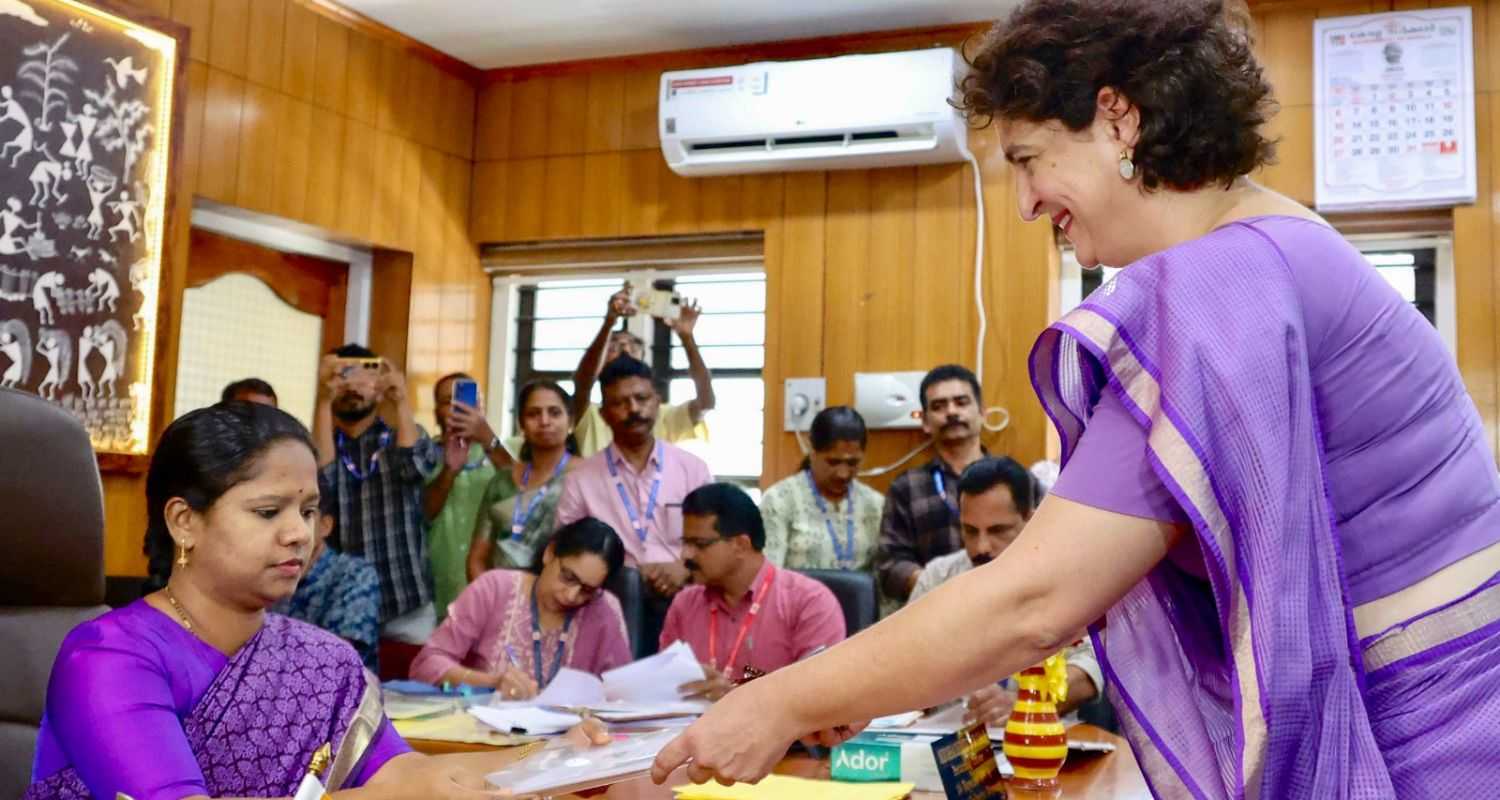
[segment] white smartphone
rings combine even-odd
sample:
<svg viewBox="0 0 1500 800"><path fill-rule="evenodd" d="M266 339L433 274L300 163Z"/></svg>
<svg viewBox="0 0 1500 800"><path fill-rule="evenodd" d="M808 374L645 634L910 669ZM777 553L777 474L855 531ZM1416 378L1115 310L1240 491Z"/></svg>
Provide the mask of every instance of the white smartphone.
<svg viewBox="0 0 1500 800"><path fill-rule="evenodd" d="M669 321L678 319L680 315L683 297L674 291L659 289L644 289L636 292L633 301L637 309L654 317Z"/></svg>

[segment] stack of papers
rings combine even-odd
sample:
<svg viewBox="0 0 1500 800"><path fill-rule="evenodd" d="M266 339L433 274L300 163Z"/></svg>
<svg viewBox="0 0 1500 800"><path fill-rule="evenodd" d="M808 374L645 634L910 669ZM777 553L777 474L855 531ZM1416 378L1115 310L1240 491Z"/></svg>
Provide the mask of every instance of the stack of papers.
<svg viewBox="0 0 1500 800"><path fill-rule="evenodd" d="M774 775L770 775L756 785L740 784L726 787L711 783L702 785L690 785L673 788L678 800L900 800L909 796L915 784L905 783L839 783Z"/></svg>
<svg viewBox="0 0 1500 800"><path fill-rule="evenodd" d="M682 699L678 688L684 684L704 680L706 675L689 645L679 641L659 653L605 673L602 681L605 698L610 701L636 703L676 702Z"/></svg>
<svg viewBox="0 0 1500 800"><path fill-rule="evenodd" d="M526 704L508 704L501 706L477 706L469 709L469 713L485 724L502 733L525 735L539 735L563 733L582 722L582 718L577 714L554 711Z"/></svg>
<svg viewBox="0 0 1500 800"><path fill-rule="evenodd" d="M441 716L393 720L394 727L403 738L487 745L499 747L515 746L536 740L498 731L493 727L482 723L471 715L458 710Z"/></svg>

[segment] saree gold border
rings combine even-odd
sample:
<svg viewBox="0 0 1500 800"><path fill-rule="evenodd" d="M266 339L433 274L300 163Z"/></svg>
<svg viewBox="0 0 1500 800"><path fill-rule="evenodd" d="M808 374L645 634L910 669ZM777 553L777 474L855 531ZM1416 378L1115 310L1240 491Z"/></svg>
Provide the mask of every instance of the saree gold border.
<svg viewBox="0 0 1500 800"><path fill-rule="evenodd" d="M365 669L365 686L361 701L354 718L347 728L325 782L326 791L332 792L340 789L349 777L373 739L380 726L384 713L379 679Z"/></svg>
<svg viewBox="0 0 1500 800"><path fill-rule="evenodd" d="M1363 638L1377 634L1407 622L1430 610L1444 606L1469 594L1500 572L1500 542L1474 553L1435 572L1412 585L1384 597L1356 606L1353 612L1358 635Z"/></svg>
<svg viewBox="0 0 1500 800"><path fill-rule="evenodd" d="M1411 623L1401 630L1392 633L1373 643L1363 651L1366 671L1376 670L1449 642L1500 619L1500 584L1479 592L1457 604Z"/></svg>
<svg viewBox="0 0 1500 800"><path fill-rule="evenodd" d="M1236 576L1236 555L1227 520L1213 493L1206 471L1177 427L1161 411L1161 387L1130 350L1110 321L1086 308L1076 309L1063 319L1105 354L1112 371L1132 401L1153 420L1147 443L1165 469L1202 516L1221 553L1234 589L1229 616L1231 645L1241 702L1240 722L1243 736L1242 770L1247 800L1258 799L1267 741L1267 729L1261 702L1246 595Z"/></svg>

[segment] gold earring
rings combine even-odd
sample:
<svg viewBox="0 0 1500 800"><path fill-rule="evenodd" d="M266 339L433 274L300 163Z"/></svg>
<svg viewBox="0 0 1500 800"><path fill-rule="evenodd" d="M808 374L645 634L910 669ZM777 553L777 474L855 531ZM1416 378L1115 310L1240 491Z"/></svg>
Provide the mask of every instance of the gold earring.
<svg viewBox="0 0 1500 800"><path fill-rule="evenodd" d="M1119 174L1122 179L1127 181L1132 180L1135 175L1136 169L1134 162L1129 151L1122 151L1120 157L1118 168Z"/></svg>
<svg viewBox="0 0 1500 800"><path fill-rule="evenodd" d="M178 567L185 568L188 566L188 548L184 545L179 545L180 549L180 553L176 563Z"/></svg>

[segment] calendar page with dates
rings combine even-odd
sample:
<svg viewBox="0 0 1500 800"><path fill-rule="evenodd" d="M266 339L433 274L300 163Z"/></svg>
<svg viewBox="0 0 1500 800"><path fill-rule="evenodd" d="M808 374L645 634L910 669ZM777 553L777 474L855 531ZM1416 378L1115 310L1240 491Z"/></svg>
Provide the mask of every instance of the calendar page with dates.
<svg viewBox="0 0 1500 800"><path fill-rule="evenodd" d="M1315 115L1316 207L1324 211L1357 211L1451 206L1475 201L1476 183L1472 16L1468 6L1315 20Z"/></svg>

